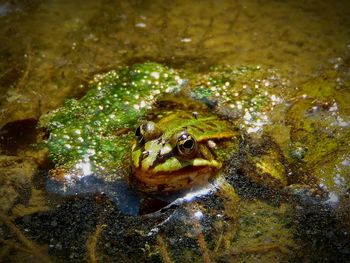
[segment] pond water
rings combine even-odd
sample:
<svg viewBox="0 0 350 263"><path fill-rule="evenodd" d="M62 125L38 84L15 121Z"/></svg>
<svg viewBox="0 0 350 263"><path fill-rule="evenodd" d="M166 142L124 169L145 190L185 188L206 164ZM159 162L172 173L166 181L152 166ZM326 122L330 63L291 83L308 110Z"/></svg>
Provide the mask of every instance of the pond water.
<svg viewBox="0 0 350 263"><path fill-rule="evenodd" d="M228 1L159 1L35 1L1 1L0 9L0 262L186 262L190 260L198 262L349 262L350 250L350 1ZM204 129L211 126L200 122L202 114L219 115L221 123L238 119L239 137L247 139L239 146L246 151L241 170L237 168L237 156L231 157L224 163L236 166L223 169L228 175L227 180L236 190L212 183L186 195L159 194L155 199L134 192L116 171L105 181L93 176L92 183L83 180L77 188L57 188L50 178L72 161L55 145L54 136L60 136L59 126L76 131L77 116L83 109L95 111L104 106L102 93L90 92L90 100L84 95L104 81L105 72L145 62L159 63L167 76L174 77L180 89L185 88L181 98L190 96L197 102L181 102L169 96L161 104L150 90L169 83L159 77L158 71L145 72L160 81L141 93L153 100L138 100L137 83L131 89L132 97L121 93L121 101L136 103L132 108L124 105L111 112L119 117L130 115L132 119L113 123L118 131L109 135L117 151L100 142L110 152L116 152L116 167L122 166L120 156L131 151L120 138L130 140L130 131L136 128L140 120L150 119L169 125L162 117L173 107L194 111L195 118ZM264 174L273 175L281 168L287 179L283 189L255 179L256 170L244 166L253 162ZM46 114L61 107L66 99L78 99L65 105L70 123ZM129 161L124 161L123 173L130 172ZM225 138L221 135L206 135L212 140ZM236 179L240 173L250 175L248 179ZM133 72L128 84L138 80ZM166 87L159 91L160 96L169 91ZM110 159L102 153L107 168ZM48 159L47 140L51 153ZM91 123L82 122L85 128ZM146 113L138 108L149 109Z"/></svg>

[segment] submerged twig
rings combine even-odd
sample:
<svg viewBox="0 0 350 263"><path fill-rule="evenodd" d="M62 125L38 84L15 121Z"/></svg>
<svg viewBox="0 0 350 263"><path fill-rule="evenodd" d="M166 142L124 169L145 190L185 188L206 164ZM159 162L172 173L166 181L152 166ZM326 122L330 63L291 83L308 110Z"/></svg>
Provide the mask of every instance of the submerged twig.
<svg viewBox="0 0 350 263"><path fill-rule="evenodd" d="M209 263L211 262L210 255L206 240L202 230L202 227L199 220L194 216L193 211L189 210L189 211L192 215L193 224L196 229L197 234L196 236L198 245L201 251L204 263Z"/></svg>
<svg viewBox="0 0 350 263"><path fill-rule="evenodd" d="M1 73L0 75L0 79L1 79L5 76L14 69L12 68L8 68L8 69Z"/></svg>
<svg viewBox="0 0 350 263"><path fill-rule="evenodd" d="M203 232L200 232L197 236L198 244L202 253L203 258L203 262L206 263L210 263L211 261L209 254L209 250L207 246Z"/></svg>
<svg viewBox="0 0 350 263"><path fill-rule="evenodd" d="M2 243L6 245L8 249L15 248L17 250L18 250L22 251L26 253L30 253L31 251L24 247L23 247L16 243L12 241L8 240L0 239L0 243ZM5 252L3 250L0 255L0 260L3 257Z"/></svg>
<svg viewBox="0 0 350 263"><path fill-rule="evenodd" d="M98 262L98 256L97 245L98 241L103 229L106 226L103 224L103 220L101 220L101 221L97 226L95 232L91 234L87 240L86 248L87 250L89 262L94 263Z"/></svg>
<svg viewBox="0 0 350 263"><path fill-rule="evenodd" d="M2 246L2 249L0 251L0 262L1 262L5 261L3 260L10 252L13 246L12 247L12 243L11 245L6 244L8 245L6 247ZM2 241L4 240L0 240L0 244L2 243L6 243Z"/></svg>
<svg viewBox="0 0 350 263"><path fill-rule="evenodd" d="M272 251L282 252L281 253L285 252L278 244L267 244L263 245L260 245L252 247L245 247L233 249L226 253L224 254L226 255L235 256L243 254L247 254L266 253Z"/></svg>
<svg viewBox="0 0 350 263"><path fill-rule="evenodd" d="M32 51L30 42L28 41L26 49L27 61L26 67L24 72L22 76L16 86L16 88L18 88L22 87L25 83L25 82L28 77L30 70L31 72L32 60Z"/></svg>
<svg viewBox="0 0 350 263"><path fill-rule="evenodd" d="M159 249L163 262L168 263L173 263L173 262L168 252L168 250L164 241L161 235L160 234L157 236L157 240L159 248Z"/></svg>
<svg viewBox="0 0 350 263"><path fill-rule="evenodd" d="M28 253L31 253L35 256L41 261L39 262L49 263L51 262L49 258L45 255L44 255L40 249L34 242L29 239L20 231L18 227L5 216L0 214L0 219L11 231L22 244L29 249Z"/></svg>

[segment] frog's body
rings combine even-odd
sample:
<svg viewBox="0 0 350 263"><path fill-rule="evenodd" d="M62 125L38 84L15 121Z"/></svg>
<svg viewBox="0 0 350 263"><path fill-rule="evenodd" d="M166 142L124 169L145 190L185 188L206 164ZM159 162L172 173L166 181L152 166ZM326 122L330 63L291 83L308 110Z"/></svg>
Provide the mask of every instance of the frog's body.
<svg viewBox="0 0 350 263"><path fill-rule="evenodd" d="M193 114L183 111L179 111L163 118L156 125L152 122L145 123L141 125L137 132L137 142L134 144L132 152L132 167L133 175L137 181L138 188L145 192L172 192L197 186L207 184L210 179L214 177L222 166L222 161L219 156L215 153L216 148L216 141L231 139L239 134L232 126L230 122L219 119L215 116L210 115L206 116L197 113Z"/></svg>

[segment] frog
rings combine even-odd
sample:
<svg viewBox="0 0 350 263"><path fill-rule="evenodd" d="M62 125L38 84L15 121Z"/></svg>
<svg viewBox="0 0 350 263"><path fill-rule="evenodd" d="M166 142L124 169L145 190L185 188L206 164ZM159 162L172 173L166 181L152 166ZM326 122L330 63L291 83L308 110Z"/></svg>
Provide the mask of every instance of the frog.
<svg viewBox="0 0 350 263"><path fill-rule="evenodd" d="M135 131L136 141L133 146L131 152L132 164L132 176L135 180L134 184L144 192L154 193L169 192L176 192L185 189L206 185L218 172L222 166L224 156L218 156L215 152L217 145L216 141L222 141L239 137L239 131L229 126L229 121L221 120L214 116L198 114L198 112L192 114L185 111L178 111L178 112L170 114L160 120L157 124L152 121L148 121L140 125Z"/></svg>

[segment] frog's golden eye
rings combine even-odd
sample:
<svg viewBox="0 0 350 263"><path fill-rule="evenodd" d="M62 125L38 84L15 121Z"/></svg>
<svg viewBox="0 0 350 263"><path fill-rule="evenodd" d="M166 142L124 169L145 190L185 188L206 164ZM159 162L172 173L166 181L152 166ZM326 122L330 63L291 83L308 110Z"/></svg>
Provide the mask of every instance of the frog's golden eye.
<svg viewBox="0 0 350 263"><path fill-rule="evenodd" d="M148 141L154 139L155 139L161 136L162 132L157 126L154 122L148 121L148 122L141 124L135 131L135 135L139 143L142 144L146 141Z"/></svg>
<svg viewBox="0 0 350 263"><path fill-rule="evenodd" d="M184 132L178 137L177 146L178 152L182 155L188 157L190 157L196 154L198 148L197 143L197 142L193 136L191 134Z"/></svg>

